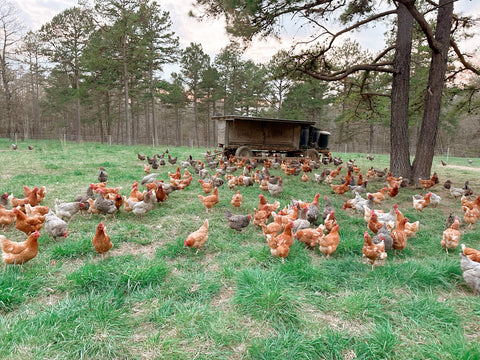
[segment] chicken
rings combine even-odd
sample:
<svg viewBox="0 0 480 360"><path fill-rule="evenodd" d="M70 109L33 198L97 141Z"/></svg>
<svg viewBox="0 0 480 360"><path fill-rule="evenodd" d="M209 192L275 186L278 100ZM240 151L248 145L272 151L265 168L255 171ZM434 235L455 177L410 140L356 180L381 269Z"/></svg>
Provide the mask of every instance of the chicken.
<svg viewBox="0 0 480 360"><path fill-rule="evenodd" d="M6 192L4 192L0 198L0 206L7 210L11 209L10 208L8 198L8 193Z"/></svg>
<svg viewBox="0 0 480 360"><path fill-rule="evenodd" d="M466 224L469 224L469 229L471 229L473 225L480 217L480 212L478 208L474 207L471 209L466 209L463 220Z"/></svg>
<svg viewBox="0 0 480 360"><path fill-rule="evenodd" d="M266 224L267 221L271 214L271 212L267 212L266 210L260 210L254 209L254 217L253 224L257 226L262 226L262 224Z"/></svg>
<svg viewBox="0 0 480 360"><path fill-rule="evenodd" d="M2 207L0 207L0 225L2 225L2 229L5 230L5 228L9 225L14 223L17 218L17 217L13 211L14 210L7 210Z"/></svg>
<svg viewBox="0 0 480 360"><path fill-rule="evenodd" d="M304 208L298 210L298 217L297 219L293 221L293 226L292 230L293 232L297 232L298 230L305 229L310 227L310 223L307 219L306 214L307 210L308 209Z"/></svg>
<svg viewBox="0 0 480 360"><path fill-rule="evenodd" d="M319 205L318 200L320 195L321 194L317 193L314 198L313 202L308 206L306 213L306 218L310 223L315 224L318 220L320 214L319 211Z"/></svg>
<svg viewBox="0 0 480 360"><path fill-rule="evenodd" d="M283 218L281 215L277 215L276 217L275 215L274 221L270 223L267 226L264 222L260 224L262 228L263 234L265 236L270 235L274 235L274 236L278 235L283 228Z"/></svg>
<svg viewBox="0 0 480 360"><path fill-rule="evenodd" d="M174 179L178 180L181 179L182 176L180 170L180 166L178 166L176 172L172 174L173 173L168 172L168 177L169 175L170 180Z"/></svg>
<svg viewBox="0 0 480 360"><path fill-rule="evenodd" d="M103 220L97 227L96 232L92 239L92 244L97 253L101 254L103 258L107 252L113 247L113 243L111 242L110 237L106 232L106 228L104 225Z"/></svg>
<svg viewBox="0 0 480 360"><path fill-rule="evenodd" d="M445 228L448 228L453 224L455 217L453 213L450 213L446 220L445 224Z"/></svg>
<svg viewBox="0 0 480 360"><path fill-rule="evenodd" d="M7 264L23 264L32 259L35 258L38 252L38 238L40 235L38 231L33 231L24 242L14 242L9 240L4 236L0 234L0 240L2 251L2 259L4 263L4 270Z"/></svg>
<svg viewBox="0 0 480 360"><path fill-rule="evenodd" d="M467 197L464 195L462 195L461 202L462 208L465 212L466 210L466 208L471 209L472 209L475 207L480 209L480 196L478 196L475 200L471 201L469 201Z"/></svg>
<svg viewBox="0 0 480 360"><path fill-rule="evenodd" d="M340 166L336 169L331 171L330 172L327 176L325 180L325 184L326 183L330 185L332 182L334 178L338 176L342 168L342 166Z"/></svg>
<svg viewBox="0 0 480 360"><path fill-rule="evenodd" d="M460 197L464 195L467 196L472 194L471 190L468 190L464 188L460 188L450 187L449 190L451 194L454 198L455 200Z"/></svg>
<svg viewBox="0 0 480 360"><path fill-rule="evenodd" d="M346 193L349 189L349 182L346 181L346 182L340 185L333 185L332 183L331 187L334 192L334 193L338 194L342 194Z"/></svg>
<svg viewBox="0 0 480 360"><path fill-rule="evenodd" d="M394 188L396 184L399 188L404 177L394 177L391 172L392 171L389 171L385 180L390 188Z"/></svg>
<svg viewBox="0 0 480 360"><path fill-rule="evenodd" d="M61 203L59 199L55 199L55 210L56 216L57 216L63 220L65 220L69 221L75 214L79 212L82 205L82 203L78 202L69 202Z"/></svg>
<svg viewBox="0 0 480 360"><path fill-rule="evenodd" d="M445 249L448 254L448 249L454 249L458 246L460 238L459 224L460 224L458 217L456 217L453 223L449 228L444 231L442 237L441 242L441 246Z"/></svg>
<svg viewBox="0 0 480 360"><path fill-rule="evenodd" d="M208 219L206 219L202 226L197 230L191 233L185 240L184 245L189 247L193 247L197 248L197 250L195 254L198 254L199 250L205 243L208 239L208 228L209 224Z"/></svg>
<svg viewBox="0 0 480 360"><path fill-rule="evenodd" d="M436 208L440 202L441 201L441 197L438 195L432 192L431 195L430 201L430 205L429 206L433 208Z"/></svg>
<svg viewBox="0 0 480 360"><path fill-rule="evenodd" d="M324 221L324 226L326 231L329 233L337 223L335 216L335 211L332 209L330 213Z"/></svg>
<svg viewBox="0 0 480 360"><path fill-rule="evenodd" d="M88 199L87 201L89 205L88 210L89 213L92 214L100 214L100 211L96 209L95 204L95 200L91 199ZM125 210L127 211L131 211L131 209L129 210Z"/></svg>
<svg viewBox="0 0 480 360"><path fill-rule="evenodd" d="M462 251L465 256L466 256L471 260L475 262L479 262L480 264L480 251L472 248L466 247L465 244L461 244Z"/></svg>
<svg viewBox="0 0 480 360"><path fill-rule="evenodd" d="M333 228L328 235L325 236L320 238L319 243L319 248L323 255L328 259L331 254L335 252L339 244L340 239L339 232L339 226L338 224L333 227Z"/></svg>
<svg viewBox="0 0 480 360"><path fill-rule="evenodd" d="M276 255L282 257L283 259L288 255L290 247L293 245L293 233L292 235L293 222L289 222L285 227L282 233L281 233L277 236L272 236L272 237L276 243L277 250L276 254L271 254ZM278 248L280 248L280 251L278 251Z"/></svg>
<svg viewBox="0 0 480 360"><path fill-rule="evenodd" d="M238 189L237 193L232 196L231 204L235 207L238 208L241 206L243 199L243 197L239 190Z"/></svg>
<svg viewBox="0 0 480 360"><path fill-rule="evenodd" d="M324 198L325 204L323 209L322 216L323 220L325 220L332 210L335 210L331 202L325 194Z"/></svg>
<svg viewBox="0 0 480 360"><path fill-rule="evenodd" d="M385 201L385 194L387 190L387 187L384 187L377 192L375 193L367 193L367 197L369 197L371 195L373 198L374 204L380 204L384 199Z"/></svg>
<svg viewBox="0 0 480 360"><path fill-rule="evenodd" d="M227 208L226 213L226 219L227 217L229 227L237 231L241 231L246 227L248 226L252 217L252 215L251 214L245 215L238 215L232 214Z"/></svg>
<svg viewBox="0 0 480 360"><path fill-rule="evenodd" d="M366 188L368 183L368 181L365 181L360 184L361 185L352 186L354 185L349 185L349 189L352 193L357 194L362 194L366 192Z"/></svg>
<svg viewBox="0 0 480 360"><path fill-rule="evenodd" d="M28 235L32 233L41 229L45 220L45 216L37 215L31 217L27 217L25 213L24 213L18 208L14 208L13 211L15 213L16 217L15 227L19 230L23 232Z"/></svg>
<svg viewBox="0 0 480 360"><path fill-rule="evenodd" d="M39 202L37 194L38 194L39 189L35 186L33 190L27 197L20 199L14 198L13 194L9 196L10 202L11 200L12 207L16 208L16 207L20 206L23 210L26 203L30 204L32 206L36 206Z"/></svg>
<svg viewBox="0 0 480 360"><path fill-rule="evenodd" d="M141 185L144 185L152 182L156 180L156 177L160 174L156 173L151 173L143 177L143 179L141 181Z"/></svg>
<svg viewBox="0 0 480 360"><path fill-rule="evenodd" d="M136 154L138 159L142 161L145 161L146 157L146 156L141 154L137 152Z"/></svg>
<svg viewBox="0 0 480 360"><path fill-rule="evenodd" d="M412 237L418 232L419 226L419 221L417 220L416 222L412 223L406 222L405 225L405 231L408 239ZM395 210L395 211L397 215L395 223L395 226L399 226L398 225L404 218L404 217L400 210L396 209Z"/></svg>
<svg viewBox="0 0 480 360"><path fill-rule="evenodd" d="M273 196L277 196L281 194L282 193L284 189L283 184L283 182L281 178L279 178L278 183L279 184L272 184L269 182L267 182L267 185L269 193Z"/></svg>
<svg viewBox="0 0 480 360"><path fill-rule="evenodd" d="M462 253L460 253L461 259L460 266L462 270L464 279L466 283L474 292L476 294L480 293L480 263L473 261L466 256Z"/></svg>
<svg viewBox="0 0 480 360"><path fill-rule="evenodd" d="M143 164L144 172L146 175L150 174L151 170L151 165L145 164Z"/></svg>
<svg viewBox="0 0 480 360"><path fill-rule="evenodd" d="M258 209L261 210L265 210L268 214L269 217L271 213L271 212L276 211L280 205L281 204L277 201L276 201L272 204L267 202L266 199L263 194L259 194L259 202Z"/></svg>
<svg viewBox="0 0 480 360"><path fill-rule="evenodd" d="M46 187L44 186L40 187L36 192L37 200L37 204L43 201L45 197L46 193ZM32 192L34 192L35 188L35 186L33 189L29 189L26 185L23 185L23 186L25 197L29 197Z"/></svg>
<svg viewBox="0 0 480 360"><path fill-rule="evenodd" d="M427 195L423 196L419 195L415 195L412 197L413 203L413 207L414 207L416 211L423 211L424 208L429 206L431 198L431 193L430 191Z"/></svg>
<svg viewBox="0 0 480 360"><path fill-rule="evenodd" d="M423 189L425 190L433 186L437 183L438 183L438 176L435 172L430 179L424 180L420 178L418 179Z"/></svg>
<svg viewBox="0 0 480 360"><path fill-rule="evenodd" d="M175 165L177 161L177 157L178 159L177 155L176 157L171 157L169 153L167 156L168 156L168 161L171 165Z"/></svg>
<svg viewBox="0 0 480 360"><path fill-rule="evenodd" d="M38 205L33 207L29 204L26 204L25 207L25 212L27 216L40 215L46 215L50 210L48 206L42 206Z"/></svg>
<svg viewBox="0 0 480 360"><path fill-rule="evenodd" d="M211 181L205 181L201 179L196 180L198 181L198 182L201 186L203 190L206 195L213 191L213 182Z"/></svg>
<svg viewBox="0 0 480 360"><path fill-rule="evenodd" d="M391 235L391 236L393 240L393 244L392 246L396 253L397 249L401 253L402 250L406 247L406 243L407 237L405 230L405 225L408 221L408 218L405 217L396 227L396 228L392 230Z"/></svg>
<svg viewBox="0 0 480 360"><path fill-rule="evenodd" d="M373 233L377 234L378 230L383 226L383 223L379 222L378 219L377 215L374 210L373 212L372 210L370 219L367 225L368 225L368 227Z"/></svg>
<svg viewBox="0 0 480 360"><path fill-rule="evenodd" d="M105 215L110 214L114 214L117 212L117 208L114 200L106 199L104 197L104 193L103 189L101 189L94 203L95 207L95 209L99 211L100 213Z"/></svg>
<svg viewBox="0 0 480 360"><path fill-rule="evenodd" d="M368 233L368 231L365 231L364 236L364 244L362 250L363 256L367 258L370 263L372 267L371 270L373 271L374 267L374 263L378 260L382 260L386 259L387 255L385 251L385 245L383 241L378 244L374 244L371 237Z"/></svg>
<svg viewBox="0 0 480 360"><path fill-rule="evenodd" d="M46 232L54 238L56 241L58 237L62 237L66 238L67 234L67 223L56 215L50 210L45 216L44 228Z"/></svg>
<svg viewBox="0 0 480 360"><path fill-rule="evenodd" d="M375 235L372 239L372 241L376 244L381 243L379 242L384 241L385 251L389 251L392 249L393 245L393 239L390 234L385 224L378 230L377 235Z"/></svg>
<svg viewBox="0 0 480 360"><path fill-rule="evenodd" d="M389 185L387 189L387 193L389 197L393 198L394 197L398 194L399 190L399 186L398 184L394 184L394 186L392 187Z"/></svg>
<svg viewBox="0 0 480 360"><path fill-rule="evenodd" d="M207 212L216 204L219 202L218 188L216 186L213 191L213 194L205 197L201 195L198 195L198 197L204 205L206 209Z"/></svg>
<svg viewBox="0 0 480 360"><path fill-rule="evenodd" d="M127 199L128 204L132 211L136 216L145 216L146 213L154 209L155 207L156 202L156 198L153 194L151 190L150 189L145 195L143 200L137 202L131 201Z"/></svg>
<svg viewBox="0 0 480 360"><path fill-rule="evenodd" d="M99 170L100 170L98 176L98 181L101 182L107 182L108 174L105 168L101 166L100 165Z"/></svg>
<svg viewBox="0 0 480 360"><path fill-rule="evenodd" d="M79 195L74 198L74 200L75 202L88 203L88 199L95 199L95 195L91 186L88 186L85 195ZM81 210L83 210L82 207Z"/></svg>
<svg viewBox="0 0 480 360"><path fill-rule="evenodd" d="M314 248L319 244L320 240L324 235L321 229L316 228L318 229L306 228L308 229L301 229L294 233L294 237L299 241L303 243L309 247Z"/></svg>
<svg viewBox="0 0 480 360"><path fill-rule="evenodd" d="M122 196L123 195L117 194L109 194L108 193L107 198L114 201L116 207L118 211L123 204L124 200ZM81 203L80 209L82 208L82 204Z"/></svg>

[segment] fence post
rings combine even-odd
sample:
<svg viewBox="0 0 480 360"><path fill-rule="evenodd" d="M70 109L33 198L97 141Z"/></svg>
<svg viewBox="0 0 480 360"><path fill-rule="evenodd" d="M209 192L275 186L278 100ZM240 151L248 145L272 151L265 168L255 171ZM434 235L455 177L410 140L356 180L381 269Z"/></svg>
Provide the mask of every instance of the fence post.
<svg viewBox="0 0 480 360"><path fill-rule="evenodd" d="M108 135L108 141L110 147L112 144L112 136L110 135Z"/></svg>
<svg viewBox="0 0 480 360"><path fill-rule="evenodd" d="M448 163L449 155L449 146L447 149L447 159L446 159Z"/></svg>

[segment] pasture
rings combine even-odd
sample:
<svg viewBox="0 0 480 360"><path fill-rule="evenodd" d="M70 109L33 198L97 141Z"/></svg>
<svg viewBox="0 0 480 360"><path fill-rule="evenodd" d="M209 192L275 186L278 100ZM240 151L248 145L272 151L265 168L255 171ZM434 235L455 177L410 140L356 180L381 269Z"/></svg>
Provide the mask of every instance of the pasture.
<svg viewBox="0 0 480 360"><path fill-rule="evenodd" d="M455 201L441 184L448 178L459 188L468 179L477 197L480 192L480 158L469 165L463 158L450 158L444 168L436 157L432 171L438 172L440 182L430 190L443 197L440 206L416 213L412 206L412 196L422 189L402 188L394 199L388 198L378 207L388 211L395 202L410 221L420 220L420 229L399 256L390 251L384 265L371 270L362 260L363 234L367 227L362 215L341 209L351 193L336 196L328 185L311 181L303 183L298 176L287 176L279 169L270 171L284 179L285 191L276 198L264 192L268 202L279 200L282 208L289 204L291 197L309 202L320 192L320 210L324 206L323 196L327 195L333 203L340 228L340 246L327 261L317 249L313 250L296 241L284 262L272 256L260 229L251 224L240 234L226 226L225 209L248 215L258 204L259 185L230 189L225 185L219 189L220 202L207 213L197 196L203 192L192 169L193 181L185 190L176 191L143 218L121 211L114 217L76 215L69 223L67 238L55 240L41 230L38 256L21 267L9 266L0 275L0 357L6 359L365 359L480 359L480 301L465 284L460 267L459 247L447 254L440 244L446 218L451 211L463 218L460 200ZM122 186L122 195L128 195L134 181L144 178L143 163L137 159L136 152L151 156L164 151L165 147L62 143L54 141L20 142L17 151L11 151L9 141L0 139L1 158L1 191L23 198L23 186L46 186L47 194L43 204L54 208L55 199L71 201L97 179L99 165L108 171L108 186ZM102 219L115 246L103 260L90 244L97 225ZM196 256L195 250L184 246L186 236L199 228L207 217L210 223L208 240ZM371 166L381 170L389 165L388 155L377 155L372 163L362 154L335 154L346 160L355 158L363 173ZM461 225L462 243L480 250L480 226L477 222L470 231ZM204 149L170 148L170 154L183 161L190 155L201 160ZM22 241L27 237L10 225L2 234L11 240ZM240 210L233 210L229 201L238 188L244 196ZM177 166L167 165L158 169L158 178L168 182L168 172L174 172ZM385 185L383 180L369 182L367 191L375 192ZM347 173L344 165L341 178Z"/></svg>

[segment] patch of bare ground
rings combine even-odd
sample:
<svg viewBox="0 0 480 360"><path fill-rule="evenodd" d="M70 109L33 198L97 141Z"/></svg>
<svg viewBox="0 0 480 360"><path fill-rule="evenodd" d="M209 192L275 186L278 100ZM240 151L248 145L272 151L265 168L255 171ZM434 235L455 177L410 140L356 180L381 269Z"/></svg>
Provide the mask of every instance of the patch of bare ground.
<svg viewBox="0 0 480 360"><path fill-rule="evenodd" d="M135 255L134 256L142 255L146 257L151 259L155 256L156 250L159 244L157 242L145 245L140 244L131 242L124 242L119 244L109 251L109 256Z"/></svg>
<svg viewBox="0 0 480 360"><path fill-rule="evenodd" d="M340 331L346 331L350 334L355 335L359 335L366 332L370 328L367 325L358 321L348 321L341 319L338 315L325 313L307 304L305 304L302 308L305 317L312 319L313 322L319 324L326 324L333 329Z"/></svg>
<svg viewBox="0 0 480 360"><path fill-rule="evenodd" d="M469 171L480 172L480 168L472 167L468 166L452 165L447 165L447 167L455 169Z"/></svg>
<svg viewBox="0 0 480 360"><path fill-rule="evenodd" d="M211 304L211 305L215 307L219 307L223 310L225 310L230 301L233 297L235 293L235 291L232 287L228 286L223 286L220 290L219 294L212 299Z"/></svg>

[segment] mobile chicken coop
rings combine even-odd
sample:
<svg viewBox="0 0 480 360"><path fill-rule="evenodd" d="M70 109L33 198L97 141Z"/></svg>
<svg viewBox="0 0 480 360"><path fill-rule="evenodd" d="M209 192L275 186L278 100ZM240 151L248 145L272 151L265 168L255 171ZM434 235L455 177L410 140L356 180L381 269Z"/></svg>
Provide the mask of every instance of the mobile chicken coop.
<svg viewBox="0 0 480 360"><path fill-rule="evenodd" d="M278 153L288 157L306 156L316 160L319 158L319 153L328 153L328 140L330 133L326 131L322 131L314 126L315 122L299 120L293 120L229 115L224 116L213 116L211 119L216 121L216 125L218 145L223 148L226 153L234 154L239 157L248 157L257 156L267 153Z"/></svg>

